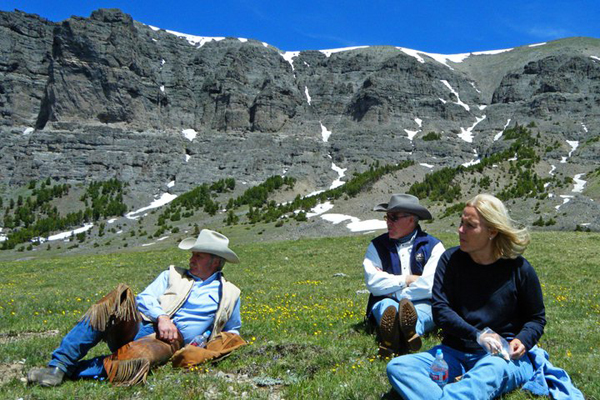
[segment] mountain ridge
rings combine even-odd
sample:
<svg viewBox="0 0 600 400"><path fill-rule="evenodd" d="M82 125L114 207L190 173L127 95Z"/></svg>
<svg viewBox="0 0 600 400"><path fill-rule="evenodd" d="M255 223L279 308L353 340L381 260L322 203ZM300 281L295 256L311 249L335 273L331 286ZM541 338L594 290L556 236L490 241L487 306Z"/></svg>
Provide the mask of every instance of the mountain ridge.
<svg viewBox="0 0 600 400"><path fill-rule="evenodd" d="M437 55L391 46L376 46L344 50L284 52L260 41L228 38L193 45L185 38L140 23L116 9L94 11L89 18L73 17L57 24L32 14L0 12L0 150L0 180L6 200L12 188L47 179L75 184L114 178L130 183L130 209L144 206L163 192L182 194L199 185L231 177L252 187L275 175L292 176L305 191L301 195L327 187L340 176L334 167L346 170L346 176L366 171L372 163L395 164L407 160L415 161L415 177L447 167L473 165L510 147L512 141L502 140L502 131L531 124L541 158L534 168L541 178L559 174L568 179L593 177L582 193L556 187L544 200L549 214L562 203L560 196L575 196L584 205L567 213L583 212L594 230L599 228L595 172L600 164L600 124L600 39L574 38L489 52L455 56L462 62L441 61ZM373 194L365 193L364 204L372 200ZM390 184L395 192L408 187ZM527 216L530 223L538 216Z"/></svg>

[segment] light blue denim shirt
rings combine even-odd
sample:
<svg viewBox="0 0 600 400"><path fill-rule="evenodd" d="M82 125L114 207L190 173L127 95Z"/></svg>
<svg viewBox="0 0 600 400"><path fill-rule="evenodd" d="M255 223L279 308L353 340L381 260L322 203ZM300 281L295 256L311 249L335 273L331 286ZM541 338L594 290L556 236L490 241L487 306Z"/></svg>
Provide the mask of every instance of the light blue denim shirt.
<svg viewBox="0 0 600 400"><path fill-rule="evenodd" d="M182 334L185 344L189 343L194 337L212 329L222 291L221 275L220 271L203 280L193 275L188 273L195 281L188 297L184 303L173 315L172 320ZM169 270L165 270L146 289L137 296L138 310L155 322L159 316L165 314L159 303L158 299L168 287ZM232 315L222 330L238 334L241 327L240 304L240 299L237 299Z"/></svg>

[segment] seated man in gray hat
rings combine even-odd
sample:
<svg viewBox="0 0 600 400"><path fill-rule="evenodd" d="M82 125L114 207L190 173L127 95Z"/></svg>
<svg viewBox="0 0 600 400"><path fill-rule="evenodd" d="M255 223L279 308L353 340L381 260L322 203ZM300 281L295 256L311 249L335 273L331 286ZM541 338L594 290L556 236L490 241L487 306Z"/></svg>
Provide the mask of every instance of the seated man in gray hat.
<svg viewBox="0 0 600 400"><path fill-rule="evenodd" d="M145 380L150 367L168 361L175 352L198 336L203 334L212 338L222 332L238 333L241 326L240 307L240 289L225 280L221 272L225 262L239 263L238 256L228 247L229 239L218 232L203 229L197 238L188 238L179 243L179 249L192 251L188 269L171 266L160 274L145 290L135 298L130 288L122 284L94 305L63 339L60 345L53 353L47 368L32 369L28 374L28 383L46 386L61 385L66 375L72 379L108 377L112 383L134 384ZM106 341L113 355L103 356L81 361L88 351L101 341Z"/></svg>
<svg viewBox="0 0 600 400"><path fill-rule="evenodd" d="M374 207L374 211L385 212L388 232L373 239L368 248L363 263L364 273L366 285L371 294L367 306L366 317L368 324L377 326L380 341L379 354L383 357L390 357L394 354L403 354L421 349L421 335L435 328L431 307L431 299L434 274L440 257L445 250L440 240L422 231L417 221L432 219L430 212L420 204L417 197L406 194L394 194L388 203L383 203Z"/></svg>

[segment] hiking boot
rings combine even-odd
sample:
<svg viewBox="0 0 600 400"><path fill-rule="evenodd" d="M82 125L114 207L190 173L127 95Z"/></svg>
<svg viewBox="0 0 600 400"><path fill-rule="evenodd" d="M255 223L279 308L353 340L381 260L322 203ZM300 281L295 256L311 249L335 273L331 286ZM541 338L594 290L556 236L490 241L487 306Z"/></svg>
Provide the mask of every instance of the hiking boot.
<svg viewBox="0 0 600 400"><path fill-rule="evenodd" d="M27 380L28 384L39 384L40 386L49 387L61 385L64 380L64 372L57 367L47 367L43 368L35 368L29 371L27 376Z"/></svg>
<svg viewBox="0 0 600 400"><path fill-rule="evenodd" d="M416 332L416 325L418 318L417 312L411 301L407 299L402 299L399 304L398 312L399 328L404 338L407 349L411 352L416 352L421 348L422 342L420 337Z"/></svg>
<svg viewBox="0 0 600 400"><path fill-rule="evenodd" d="M404 354L407 352L402 350L403 346L400 345L403 341L401 337L401 333L399 328L398 313L394 306L388 306L384 311L380 320L379 333L380 338L379 351L379 356L382 358L391 357L395 354Z"/></svg>

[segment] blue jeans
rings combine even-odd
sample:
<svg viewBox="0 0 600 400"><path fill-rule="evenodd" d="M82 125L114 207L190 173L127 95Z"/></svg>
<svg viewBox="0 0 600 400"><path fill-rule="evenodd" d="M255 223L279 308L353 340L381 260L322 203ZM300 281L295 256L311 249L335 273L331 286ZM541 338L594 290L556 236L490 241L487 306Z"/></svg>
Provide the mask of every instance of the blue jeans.
<svg viewBox="0 0 600 400"><path fill-rule="evenodd" d="M53 367L57 367L62 370L65 374L73 379L86 378L101 378L106 377L106 371L104 370L103 361L106 356L101 356L86 360L80 361L88 352L88 351L102 340L104 333L93 329L86 321L79 321L63 339L57 349L53 352L51 360L47 366ZM141 323L140 328L134 339L136 340L154 332L154 325L151 323ZM119 349L110 348L111 353Z"/></svg>
<svg viewBox="0 0 600 400"><path fill-rule="evenodd" d="M500 357L482 353L475 354L465 353L444 345L438 345L425 352L401 356L391 360L387 366L388 377L394 389L405 399L491 399L520 387L533 376L533 367L528 357L524 356L518 360L507 361ZM456 377L462 375L462 379L458 382L448 384L441 389L429 376L429 368L435 357L437 348L442 348L445 360L449 367L449 377L448 382L453 382Z"/></svg>
<svg viewBox="0 0 600 400"><path fill-rule="evenodd" d="M416 333L421 336L421 335L434 329L435 325L432 314L432 308L429 300L421 300L417 301L414 301L413 304L417 312L418 319L416 326ZM372 309L372 314L376 320L378 326L379 326L383 313L388 306L393 306L398 309L399 302L390 298L386 298L376 303L375 303Z"/></svg>

